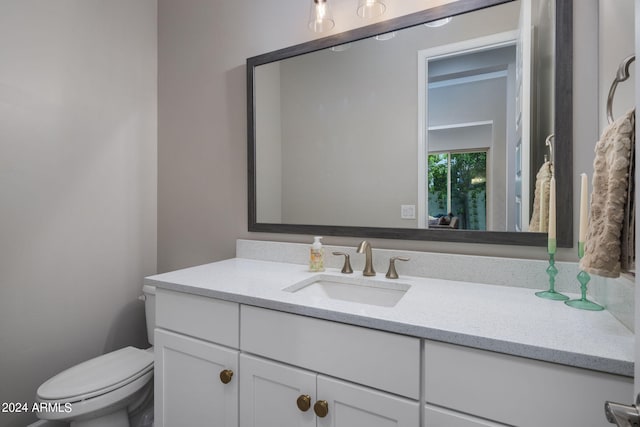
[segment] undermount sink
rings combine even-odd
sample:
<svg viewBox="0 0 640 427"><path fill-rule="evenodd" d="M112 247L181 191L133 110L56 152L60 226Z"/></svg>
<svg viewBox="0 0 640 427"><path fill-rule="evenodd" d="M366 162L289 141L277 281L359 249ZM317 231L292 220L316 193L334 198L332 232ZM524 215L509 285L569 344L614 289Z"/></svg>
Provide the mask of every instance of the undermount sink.
<svg viewBox="0 0 640 427"><path fill-rule="evenodd" d="M323 274L319 274L299 282L293 285L283 289L283 291L315 297L321 297L335 300L339 300L386 307L394 307L409 289L410 285L403 283L384 281L360 277L335 276Z"/></svg>

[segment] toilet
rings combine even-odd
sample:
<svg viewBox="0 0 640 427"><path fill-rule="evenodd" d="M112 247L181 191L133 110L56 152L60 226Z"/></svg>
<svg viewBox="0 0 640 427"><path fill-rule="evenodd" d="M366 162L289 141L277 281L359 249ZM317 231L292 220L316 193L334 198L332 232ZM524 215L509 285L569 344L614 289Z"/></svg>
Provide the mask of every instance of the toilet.
<svg viewBox="0 0 640 427"><path fill-rule="evenodd" d="M132 347L126 347L89 360L72 367L54 376L42 384L37 391L38 418L42 420L69 422L71 427L114 427L151 426L153 397L153 366L154 360L153 347L144 350ZM155 286L144 285L142 298L145 302L145 314L149 341L153 346L153 332L155 324Z"/></svg>

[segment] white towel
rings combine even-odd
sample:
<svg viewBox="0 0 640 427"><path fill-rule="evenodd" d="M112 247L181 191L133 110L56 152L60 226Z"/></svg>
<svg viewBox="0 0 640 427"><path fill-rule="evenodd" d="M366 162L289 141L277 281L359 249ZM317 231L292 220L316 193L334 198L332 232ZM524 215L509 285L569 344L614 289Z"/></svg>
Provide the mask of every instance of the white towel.
<svg viewBox="0 0 640 427"><path fill-rule="evenodd" d="M621 254L625 253L625 265L629 264L629 239L633 239L633 198L629 198L628 194L633 188L633 156L635 140L635 110L634 108L606 128L596 146L595 153L592 198L591 197L589 226L585 244L585 254L580 263L580 268L589 273L607 277L619 277L621 269Z"/></svg>
<svg viewBox="0 0 640 427"><path fill-rule="evenodd" d="M550 180L552 175L551 166L551 162L546 161L540 168L536 176L535 194L534 197L533 210L528 232L546 232L548 229L548 219L549 197ZM543 203L543 208L544 212L541 213L541 203Z"/></svg>

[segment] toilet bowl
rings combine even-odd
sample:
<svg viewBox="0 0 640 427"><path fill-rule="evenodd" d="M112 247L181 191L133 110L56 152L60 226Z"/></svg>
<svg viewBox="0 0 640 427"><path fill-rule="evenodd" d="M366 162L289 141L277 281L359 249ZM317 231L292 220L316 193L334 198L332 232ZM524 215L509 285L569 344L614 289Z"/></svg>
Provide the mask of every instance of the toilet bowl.
<svg viewBox="0 0 640 427"><path fill-rule="evenodd" d="M145 350L132 347L126 347L86 361L59 373L42 384L37 391L38 419L69 422L72 427L130 427L130 420L142 410L153 403L153 364L154 360L153 347ZM143 288L149 340L153 345L153 330L155 323L155 288L146 284Z"/></svg>

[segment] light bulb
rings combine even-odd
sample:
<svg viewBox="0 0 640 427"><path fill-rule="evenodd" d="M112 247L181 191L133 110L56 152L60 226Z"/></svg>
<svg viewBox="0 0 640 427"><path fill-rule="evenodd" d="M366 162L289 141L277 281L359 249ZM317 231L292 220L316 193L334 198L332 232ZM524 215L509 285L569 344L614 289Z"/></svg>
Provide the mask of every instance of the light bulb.
<svg viewBox="0 0 640 427"><path fill-rule="evenodd" d="M315 32L322 32L327 31L333 28L335 24L329 7L326 0L312 0L308 25L311 30Z"/></svg>
<svg viewBox="0 0 640 427"><path fill-rule="evenodd" d="M384 2L380 0L359 0L357 11L358 16L365 18L374 18L379 16L383 14L386 10L386 6Z"/></svg>

